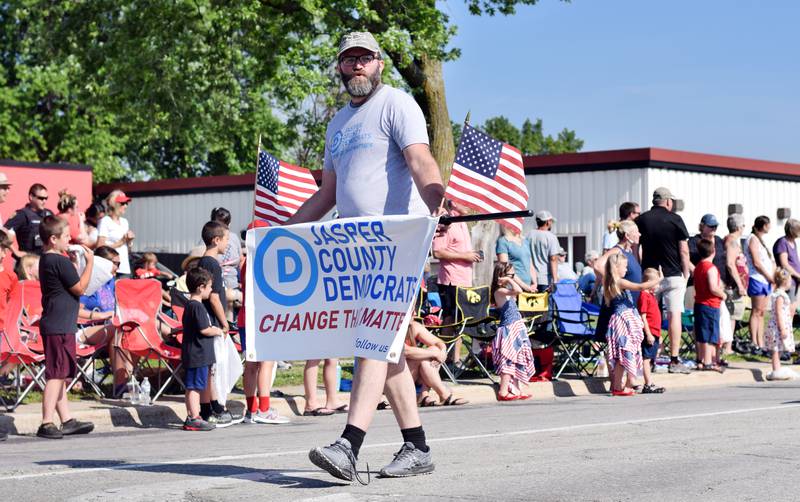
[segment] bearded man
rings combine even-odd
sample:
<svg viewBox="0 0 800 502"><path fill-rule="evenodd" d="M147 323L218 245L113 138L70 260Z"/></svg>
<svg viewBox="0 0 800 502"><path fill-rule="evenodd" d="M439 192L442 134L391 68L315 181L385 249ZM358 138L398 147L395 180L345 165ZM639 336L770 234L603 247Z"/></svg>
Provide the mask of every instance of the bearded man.
<svg viewBox="0 0 800 502"><path fill-rule="evenodd" d="M321 188L289 219L288 224L315 221L323 217L335 204L341 217L442 214L445 210L439 209L444 190L438 166L430 152L425 119L421 109L410 95L380 82L384 64L378 43L369 32L355 32L342 37L337 57L337 68L351 100L334 117L327 127L324 165ZM340 479L351 481L359 478L356 466L359 451L382 394L385 392L401 430L403 444L393 460L379 472L383 477L404 477L434 471L434 466L418 413L414 383L404 356L395 364L359 357L354 379L347 424L340 438L331 445L312 449L308 456L314 464Z"/></svg>

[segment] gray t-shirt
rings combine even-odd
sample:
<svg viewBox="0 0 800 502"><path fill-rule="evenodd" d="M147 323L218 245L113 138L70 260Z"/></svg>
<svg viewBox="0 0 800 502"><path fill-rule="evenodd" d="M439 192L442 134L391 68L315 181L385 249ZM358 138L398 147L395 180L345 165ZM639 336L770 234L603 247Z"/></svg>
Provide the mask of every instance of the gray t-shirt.
<svg viewBox="0 0 800 502"><path fill-rule="evenodd" d="M553 280L549 264L550 262L550 257L557 255L560 249L560 245L557 238L552 232L534 229L529 236L531 244L531 252L533 263L537 273L537 285L549 285Z"/></svg>
<svg viewBox="0 0 800 502"><path fill-rule="evenodd" d="M335 171L337 180L336 193L336 206L341 217L369 216L401 214L429 214L429 210L423 201L414 183L402 151L411 144L429 144L425 119L421 109L411 96L399 90L383 84L378 91L360 106L347 105L334 116L327 128L324 167Z"/></svg>

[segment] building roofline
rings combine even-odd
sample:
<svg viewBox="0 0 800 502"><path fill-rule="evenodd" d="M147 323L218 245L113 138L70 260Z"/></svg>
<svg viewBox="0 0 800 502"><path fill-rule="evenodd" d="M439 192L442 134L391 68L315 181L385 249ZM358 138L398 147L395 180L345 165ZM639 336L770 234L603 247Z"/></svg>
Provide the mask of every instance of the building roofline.
<svg viewBox="0 0 800 502"><path fill-rule="evenodd" d="M644 148L600 151L522 157L526 174L538 174L564 172L653 167L679 170L704 171L740 175L795 180L800 182L800 164L787 163L754 159L648 147Z"/></svg>
<svg viewBox="0 0 800 502"><path fill-rule="evenodd" d="M189 178L178 178L133 182L118 182L98 184L93 188L96 195L105 195L116 189L123 190L126 194L133 195L189 193L216 191L221 189L236 190L253 190L255 183L255 172L236 175L228 175L208 176ZM312 170L311 173L318 185L321 180L321 170Z"/></svg>

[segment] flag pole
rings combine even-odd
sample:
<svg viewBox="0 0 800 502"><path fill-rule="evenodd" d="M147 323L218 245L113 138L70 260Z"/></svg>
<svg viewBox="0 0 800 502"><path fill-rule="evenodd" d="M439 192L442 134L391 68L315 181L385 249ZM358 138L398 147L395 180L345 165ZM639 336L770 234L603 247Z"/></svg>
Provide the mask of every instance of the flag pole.
<svg viewBox="0 0 800 502"><path fill-rule="evenodd" d="M255 175L256 175L254 183L253 192L252 209L251 214L252 212L252 217L251 221L255 219L255 211L256 191L258 171L258 159L260 154L261 148L261 134L259 133L258 137L257 150Z"/></svg>
<svg viewBox="0 0 800 502"><path fill-rule="evenodd" d="M469 123L471 115L471 110L468 110L467 114L464 121L465 126L470 124ZM439 207L441 210L444 206L446 199L444 195L443 194ZM456 154L458 150L458 146L456 149ZM447 187L445 185L445 193ZM462 130L462 137L463 135L463 128ZM460 145L460 141L459 141L459 147ZM451 167L451 171L452 173L452 169ZM448 182L449 184L449 179Z"/></svg>
<svg viewBox="0 0 800 502"><path fill-rule="evenodd" d="M522 210L520 211L516 211L493 213L483 213L455 216L449 216L445 215L440 218L440 223L443 225L459 222L470 222L505 219L528 218L533 216L533 212L530 210Z"/></svg>

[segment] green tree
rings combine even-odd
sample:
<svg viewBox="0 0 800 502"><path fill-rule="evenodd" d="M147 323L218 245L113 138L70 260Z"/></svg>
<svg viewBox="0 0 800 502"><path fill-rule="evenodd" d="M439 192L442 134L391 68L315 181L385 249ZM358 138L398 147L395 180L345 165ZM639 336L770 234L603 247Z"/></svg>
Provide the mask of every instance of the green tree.
<svg viewBox="0 0 800 502"><path fill-rule="evenodd" d="M482 130L494 138L510 144L520 149L524 155L535 155L567 153L581 151L584 141L576 136L575 131L565 128L555 137L544 134L542 119L537 119L535 123L526 118L520 130L515 126L504 116L489 118L483 123Z"/></svg>
<svg viewBox="0 0 800 502"><path fill-rule="evenodd" d="M445 172L449 170L454 154L451 124L446 102L442 64L460 54L449 45L456 28L433 0L237 0L229 3L216 0L8 0L0 3L0 155L27 160L83 162L93 164L98 182L121 178L184 176L243 172L254 169L255 146L260 133L264 147L288 160L319 168L326 124L343 100L333 68L337 40L347 31L365 29L374 32L388 56L385 80L406 87L421 105L429 123L432 151ZM465 0L472 15L511 15L518 4L534 5L538 0Z"/></svg>
<svg viewBox="0 0 800 502"><path fill-rule="evenodd" d="M515 126L504 116L489 118L484 123L482 129L492 137L496 139L512 145L518 147L521 145L521 137L520 130Z"/></svg>

